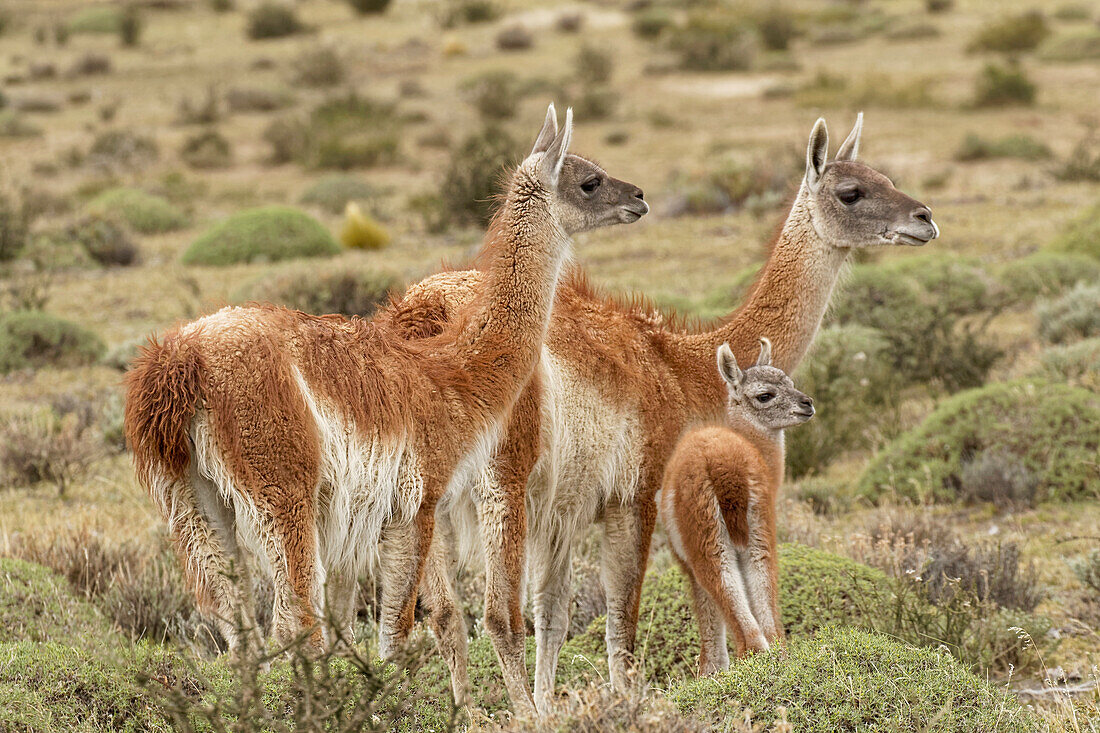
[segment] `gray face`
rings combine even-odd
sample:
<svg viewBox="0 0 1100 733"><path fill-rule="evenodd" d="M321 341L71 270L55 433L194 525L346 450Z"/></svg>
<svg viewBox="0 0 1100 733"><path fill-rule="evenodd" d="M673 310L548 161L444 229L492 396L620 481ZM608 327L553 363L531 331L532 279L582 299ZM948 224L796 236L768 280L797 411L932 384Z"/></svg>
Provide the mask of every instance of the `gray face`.
<svg viewBox="0 0 1100 733"><path fill-rule="evenodd" d="M761 428L772 430L780 430L804 423L814 416L813 400L802 392L796 389L791 379L783 371L771 366L754 366L744 371L737 396L731 391L731 401L740 406L742 415Z"/></svg>
<svg viewBox="0 0 1100 733"><path fill-rule="evenodd" d="M594 162L569 153L564 160L557 186L556 204L558 217L567 233L571 234L620 223L633 223L649 212L649 206L643 199L643 191L633 184L613 178Z"/></svg>
<svg viewBox="0 0 1100 733"><path fill-rule="evenodd" d="M927 206L897 190L886 176L857 161L835 161L824 166L817 189L812 195L815 224L822 235L838 247L851 248L890 244L920 246L938 236L938 230Z"/></svg>

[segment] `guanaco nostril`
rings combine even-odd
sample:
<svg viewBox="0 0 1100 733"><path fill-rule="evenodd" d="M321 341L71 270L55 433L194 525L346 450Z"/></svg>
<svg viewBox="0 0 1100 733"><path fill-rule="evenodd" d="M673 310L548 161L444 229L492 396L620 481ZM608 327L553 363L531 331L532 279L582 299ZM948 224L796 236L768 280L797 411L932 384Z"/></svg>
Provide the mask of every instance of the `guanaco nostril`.
<svg viewBox="0 0 1100 733"><path fill-rule="evenodd" d="M640 200L644 200L644 193L641 189L637 189L635 195L636 198Z"/></svg>
<svg viewBox="0 0 1100 733"><path fill-rule="evenodd" d="M932 219L930 210L925 207L920 209L919 209L913 213L913 218L917 219L917 220L930 225Z"/></svg>
<svg viewBox="0 0 1100 733"><path fill-rule="evenodd" d="M801 405L806 408L811 409L813 408L813 402L812 398L807 397L801 401Z"/></svg>

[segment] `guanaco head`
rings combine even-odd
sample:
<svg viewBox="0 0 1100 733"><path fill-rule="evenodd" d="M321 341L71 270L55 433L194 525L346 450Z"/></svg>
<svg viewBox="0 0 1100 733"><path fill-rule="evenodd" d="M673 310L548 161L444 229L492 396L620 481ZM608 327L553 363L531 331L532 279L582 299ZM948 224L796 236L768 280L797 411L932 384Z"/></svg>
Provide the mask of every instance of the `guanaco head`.
<svg viewBox="0 0 1100 733"><path fill-rule="evenodd" d="M809 138L803 193L808 195L810 214L817 233L837 248L853 248L887 244L920 246L939 236L939 231L927 206L897 190L886 176L856 160L859 148L863 116L861 112L852 131L841 146L832 162L826 162L828 149L828 133L824 119L818 119Z"/></svg>
<svg viewBox="0 0 1100 733"><path fill-rule="evenodd" d="M572 109L567 110L565 124L559 131L554 105L550 103L544 124L528 158L521 164L521 168L530 167L551 196L552 211L567 234L571 234L620 223L633 223L649 212L649 206L643 199L643 191L634 185L609 176L599 165L582 157L569 153L568 148L572 135Z"/></svg>
<svg viewBox="0 0 1100 733"><path fill-rule="evenodd" d="M790 377L783 371L771 365L772 343L766 338L760 338L761 350L756 364L745 370L740 369L728 344L722 344L717 351L717 360L719 373L727 384L729 417L733 420L744 420L758 429L769 431L782 430L808 421L814 414L813 400L808 396L796 389Z"/></svg>

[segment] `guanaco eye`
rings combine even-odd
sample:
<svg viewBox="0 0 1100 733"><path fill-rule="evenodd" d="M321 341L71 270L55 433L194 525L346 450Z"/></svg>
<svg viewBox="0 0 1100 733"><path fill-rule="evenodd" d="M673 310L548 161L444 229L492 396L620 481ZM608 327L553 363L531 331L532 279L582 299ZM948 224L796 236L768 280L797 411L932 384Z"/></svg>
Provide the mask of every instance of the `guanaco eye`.
<svg viewBox="0 0 1100 733"><path fill-rule="evenodd" d="M596 176L585 181L581 186L582 190L586 193L591 194L601 185L601 180Z"/></svg>
<svg viewBox="0 0 1100 733"><path fill-rule="evenodd" d="M858 188L851 188L838 191L837 198L846 205L851 205L863 197L863 192Z"/></svg>
<svg viewBox="0 0 1100 733"><path fill-rule="evenodd" d="M766 403L770 401L774 398L774 394L770 393L762 393L756 396L757 401L761 403Z"/></svg>

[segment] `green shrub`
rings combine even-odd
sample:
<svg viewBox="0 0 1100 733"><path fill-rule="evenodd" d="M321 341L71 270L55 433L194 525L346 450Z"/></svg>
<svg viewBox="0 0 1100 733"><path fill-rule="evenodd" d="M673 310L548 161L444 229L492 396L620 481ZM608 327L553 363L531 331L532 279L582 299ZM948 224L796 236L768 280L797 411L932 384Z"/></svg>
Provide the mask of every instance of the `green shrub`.
<svg viewBox="0 0 1100 733"><path fill-rule="evenodd" d="M1040 57L1047 61L1070 62L1095 60L1100 59L1100 32L1093 28L1052 38L1040 50Z"/></svg>
<svg viewBox="0 0 1100 733"><path fill-rule="evenodd" d="M1051 249L1058 252L1075 253L1087 255L1100 261L1100 205L1095 205L1080 214L1050 245Z"/></svg>
<svg viewBox="0 0 1100 733"><path fill-rule="evenodd" d="M124 130L110 130L99 134L94 140L88 152L89 162L96 163L107 166L120 166L132 168L142 167L156 160L158 156L158 149L155 141L151 138Z"/></svg>
<svg viewBox="0 0 1100 733"><path fill-rule="evenodd" d="M829 320L842 325L857 324L878 330L889 343L893 367L906 382L940 385L950 391L981 384L1000 353L994 345L984 339L980 324L976 325L965 319L989 305L992 284L981 269L967 261L948 258L918 258L909 263L858 266L834 298Z"/></svg>
<svg viewBox="0 0 1100 733"><path fill-rule="evenodd" d="M1100 336L1100 281L1092 284L1080 283L1071 290L1055 300L1041 302L1036 310L1039 321L1039 335L1047 342L1057 344L1085 338Z"/></svg>
<svg viewBox="0 0 1100 733"><path fill-rule="evenodd" d="M1094 130L1090 129L1084 137L1076 143L1073 149L1063 162L1054 170L1054 174L1057 179L1065 181L1073 181L1100 182L1100 140L1096 136Z"/></svg>
<svg viewBox="0 0 1100 733"><path fill-rule="evenodd" d="M373 198L377 193L376 189L357 177L344 174L333 174L320 179L304 191L299 200L302 204L317 206L332 214L338 214L344 212L347 204L353 201L365 201Z"/></svg>
<svg viewBox="0 0 1100 733"><path fill-rule="evenodd" d="M140 42L141 35L143 28L143 21L137 7L133 5L129 5L123 11L119 23L119 27L118 31L120 39L122 45L128 47L136 47Z"/></svg>
<svg viewBox="0 0 1100 733"><path fill-rule="evenodd" d="M299 33L305 30L305 26L300 22L294 9L285 3L266 0L248 13L246 32L249 38L256 40L279 38Z"/></svg>
<svg viewBox="0 0 1100 733"><path fill-rule="evenodd" d="M757 52L755 35L745 26L744 20L737 15L724 13L697 12L691 14L683 27L674 29L670 35L670 46L679 53L681 66L687 70L709 71L748 70L753 65Z"/></svg>
<svg viewBox="0 0 1100 733"><path fill-rule="evenodd" d="M451 28L461 24L470 24L487 23L499 17L501 11L492 0L456 0L443 4L437 11L437 17L441 26L445 28Z"/></svg>
<svg viewBox="0 0 1100 733"><path fill-rule="evenodd" d="M951 501L957 499L965 465L982 451L993 450L1016 456L1027 470L1037 477L1036 500L1065 500L1094 497L1098 469L1094 458L1100 448L1100 397L1085 390L1060 384L1031 379L982 387L961 393L942 402L919 426L901 436L874 458L859 480L858 492L874 501L893 495L915 500Z"/></svg>
<svg viewBox="0 0 1100 733"><path fill-rule="evenodd" d="M971 52L981 51L1011 53L1017 53L1034 49L1051 33L1045 18L1038 10L1000 19L987 26L974 36L968 47Z"/></svg>
<svg viewBox="0 0 1100 733"><path fill-rule="evenodd" d="M874 447L895 434L899 418L897 410L901 385L895 375L890 353L890 342L878 330L856 325L823 328L816 339L813 349L793 377L800 390L812 396L819 412L812 422L786 433L787 465L793 479L820 471L845 452Z"/></svg>
<svg viewBox="0 0 1100 733"><path fill-rule="evenodd" d="M127 232L114 219L95 215L89 215L76 222L68 231L69 237L83 248L91 259L104 266L129 266L137 263L140 258L140 251Z"/></svg>
<svg viewBox="0 0 1100 733"><path fill-rule="evenodd" d="M69 18L65 27L68 33L77 34L100 34L109 35L119 33L122 21L122 11L118 6L104 5L92 6L76 12Z"/></svg>
<svg viewBox="0 0 1100 733"><path fill-rule="evenodd" d="M382 14L389 6L392 0L347 0L348 4L359 14L365 15L374 14Z"/></svg>
<svg viewBox="0 0 1100 733"><path fill-rule="evenodd" d="M298 155L301 162L312 167L344 169L392 164L398 157L399 129L393 105L379 102L352 93L322 103L312 111L306 131L304 151Z"/></svg>
<svg viewBox="0 0 1100 733"><path fill-rule="evenodd" d="M331 256L339 252L340 248L329 232L318 222L300 211L289 207L271 206L238 213L215 225L193 242L183 255L182 260L185 264L222 265L258 261L277 261L290 258Z"/></svg>
<svg viewBox="0 0 1100 733"><path fill-rule="evenodd" d="M18 256L28 241L28 223L24 214L23 208L17 205L13 198L0 193L0 262L8 261Z"/></svg>
<svg viewBox="0 0 1100 733"><path fill-rule="evenodd" d="M982 137L974 133L968 133L955 154L956 161L968 162L1000 158L1014 158L1028 160L1038 160L1050 158L1053 153L1047 145L1027 135L1014 135L995 139Z"/></svg>
<svg viewBox="0 0 1100 733"><path fill-rule="evenodd" d="M440 189L440 205L447 224L471 224L479 226L487 225L491 216L494 195L500 192L499 184L504 170L519 158L521 151L516 142L503 130L493 126L489 126L465 139L458 149L453 152Z"/></svg>
<svg viewBox="0 0 1100 733"><path fill-rule="evenodd" d="M26 368L39 368L49 366L66 367L79 366L96 363L106 348L97 335L74 323L43 312L29 311L18 311L0 314L0 374Z"/></svg>
<svg viewBox="0 0 1100 733"><path fill-rule="evenodd" d="M770 50L777 51L784 51L788 50L790 43L797 34L797 28L794 18L790 12L778 7L774 7L756 21L757 30L765 47Z"/></svg>
<svg viewBox="0 0 1100 733"><path fill-rule="evenodd" d="M1051 347L1043 351L1040 357L1040 365L1034 376L1044 377L1053 381L1062 381L1088 389L1094 392L1100 392L1100 338L1090 338L1068 345Z"/></svg>
<svg viewBox="0 0 1100 733"><path fill-rule="evenodd" d="M188 223L185 215L166 200L138 189L126 188L117 188L108 190L95 197L87 206L85 211L95 216L118 219L135 231L144 234L154 234L172 231L185 227Z"/></svg>
<svg viewBox="0 0 1100 733"><path fill-rule="evenodd" d="M1005 292L1005 297L1009 304L1027 305L1042 297L1057 297L1078 283L1092 281L1100 278L1100 263L1084 254L1039 251L1019 259L1008 262L1000 268L998 275Z"/></svg>
<svg viewBox="0 0 1100 733"><path fill-rule="evenodd" d="M505 70L493 70L467 79L460 85L483 119L488 121L509 119L515 116L524 91L519 79L513 72Z"/></svg>
<svg viewBox="0 0 1100 733"><path fill-rule="evenodd" d="M180 158L191 168L207 170L225 168L231 166L233 161L232 148L227 138L215 130L209 129L188 137L180 150Z"/></svg>
<svg viewBox="0 0 1100 733"><path fill-rule="evenodd" d="M0 645L23 641L34 642L113 638L109 622L94 606L75 594L66 580L40 565L15 559L0 558L0 635Z"/></svg>
<svg viewBox="0 0 1100 733"><path fill-rule="evenodd" d="M1088 555L1084 556L1072 563L1071 567L1081 583L1092 590L1095 594L1100 594L1100 550L1093 550Z"/></svg>
<svg viewBox="0 0 1100 733"><path fill-rule="evenodd" d="M978 107L998 107L1018 105L1028 106L1034 104L1037 88L1018 64L1013 63L1006 66L991 64L986 65L975 83L974 104Z"/></svg>
<svg viewBox="0 0 1100 733"><path fill-rule="evenodd" d="M645 8L636 14L632 22L632 30L639 38L654 39L660 37L664 32L674 26L674 17L668 8L658 6Z"/></svg>
<svg viewBox="0 0 1100 733"><path fill-rule="evenodd" d="M688 681L672 691L670 696L684 714L698 717L719 729L732 728L746 706L754 710L754 722L766 727L775 722L777 708L784 707L795 730L849 731L864 730L919 730L932 725L938 731L1031 731L1038 724L1004 691L970 673L949 656L933 649L918 649L879 635L846 628L827 628L810 637L791 641L786 647L748 657L710 678Z"/></svg>
<svg viewBox="0 0 1100 733"><path fill-rule="evenodd" d="M293 65L294 73L294 83L305 87L323 87L337 85L344 81L346 74L344 64L339 55L332 47L322 47L306 49L296 58Z"/></svg>
<svg viewBox="0 0 1100 733"><path fill-rule="evenodd" d="M270 302L312 314L336 313L368 317L385 302L390 292L399 290L402 284L396 275L371 269L342 267L324 268L308 272L294 270L278 272L264 276L246 285L234 294L235 302Z"/></svg>

